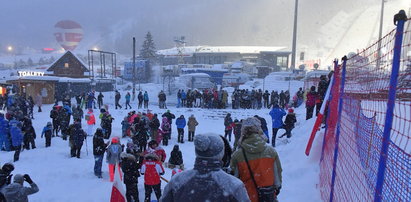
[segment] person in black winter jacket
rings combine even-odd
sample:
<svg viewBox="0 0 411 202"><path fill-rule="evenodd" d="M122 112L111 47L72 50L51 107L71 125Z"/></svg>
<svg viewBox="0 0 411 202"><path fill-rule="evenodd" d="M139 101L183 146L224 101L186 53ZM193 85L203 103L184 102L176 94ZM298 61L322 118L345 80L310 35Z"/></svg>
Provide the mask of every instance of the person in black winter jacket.
<svg viewBox="0 0 411 202"><path fill-rule="evenodd" d="M140 175L138 170L139 166L134 155L130 153L132 153L131 149L127 149L126 151L127 153L122 152L121 157L121 168L124 174L124 183L126 186L126 195L127 201L132 201L137 202L139 201L137 184L138 182L138 178Z"/></svg>
<svg viewBox="0 0 411 202"><path fill-rule="evenodd" d="M115 94L115 108L116 110L119 106L120 110L122 107L119 103L119 102L121 98L121 95L116 89Z"/></svg>
<svg viewBox="0 0 411 202"><path fill-rule="evenodd" d="M14 165L11 163L6 163L1 167L0 172L0 190L1 192L2 188L10 184L11 183L11 179L13 175L11 173L14 169Z"/></svg>
<svg viewBox="0 0 411 202"><path fill-rule="evenodd" d="M154 114L152 119L149 124L150 130L151 139L154 140L158 139L157 138L158 132L158 130L160 126L160 122L158 118L157 119L157 114Z"/></svg>
<svg viewBox="0 0 411 202"><path fill-rule="evenodd" d="M94 170L94 174L99 178L102 178L102 171L101 171L104 154L108 145L104 141L103 134L103 130L100 128L98 128L95 133L93 139L93 153L95 160Z"/></svg>
<svg viewBox="0 0 411 202"><path fill-rule="evenodd" d="M31 143L31 148L34 149L36 148L34 139L36 138L36 134L34 129L32 125L31 119L27 118L24 118L23 122L23 126L22 130L24 134L23 139L24 144L24 148L27 150L30 150L30 145Z"/></svg>
<svg viewBox="0 0 411 202"><path fill-rule="evenodd" d="M282 138L283 136L287 136L287 138L290 138L291 136L291 130L294 128L296 121L297 123L296 116L293 109L291 107L289 110L288 108L288 113L285 120L284 125L284 129L287 131L282 135L279 137Z"/></svg>
<svg viewBox="0 0 411 202"><path fill-rule="evenodd" d="M69 138L71 149L71 157L75 157L80 158L81 148L85 139L87 135L86 134L81 128L80 122L81 121L77 120L69 127L70 129L70 138Z"/></svg>
<svg viewBox="0 0 411 202"><path fill-rule="evenodd" d="M268 129L266 120L264 118L257 115L253 116L258 119L261 123L261 128L263 132L267 138L267 143L269 143L269 140Z"/></svg>
<svg viewBox="0 0 411 202"><path fill-rule="evenodd" d="M170 158L168 164L169 162L169 168L176 168L174 167L179 166L181 170L183 163L182 153L179 149L179 145L175 145L173 148L172 152L171 150Z"/></svg>

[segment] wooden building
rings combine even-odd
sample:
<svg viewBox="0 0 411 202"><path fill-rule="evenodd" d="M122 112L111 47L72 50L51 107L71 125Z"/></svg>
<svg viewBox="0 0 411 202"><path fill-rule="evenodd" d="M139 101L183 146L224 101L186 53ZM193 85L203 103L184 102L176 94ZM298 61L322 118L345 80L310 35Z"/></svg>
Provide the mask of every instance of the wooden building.
<svg viewBox="0 0 411 202"><path fill-rule="evenodd" d="M54 76L61 77L78 78L82 78L89 77L89 71L84 63L76 56L70 51L68 51L50 66L51 67L47 69L48 72L52 72L53 77Z"/></svg>

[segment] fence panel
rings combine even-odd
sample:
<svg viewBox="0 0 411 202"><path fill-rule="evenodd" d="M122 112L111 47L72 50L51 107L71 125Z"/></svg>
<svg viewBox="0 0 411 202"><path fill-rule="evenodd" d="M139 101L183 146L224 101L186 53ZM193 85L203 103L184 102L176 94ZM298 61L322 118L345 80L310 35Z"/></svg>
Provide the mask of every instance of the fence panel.
<svg viewBox="0 0 411 202"><path fill-rule="evenodd" d="M342 106L341 117L336 124L337 116L336 108L340 95L337 87L333 87L327 121L327 128L324 140L323 151L320 166L320 189L323 200L342 201L374 201L376 192L381 150L383 141L392 67L393 60L396 31L392 30L386 36L357 54L348 56L344 91L342 95ZM392 129L387 128L391 133L387 151L385 177L382 184L381 201L411 201L411 60L411 24L409 20L404 25L403 39L398 80L393 117ZM338 145L338 157L335 169L335 180L333 196L330 196L334 156L333 152L336 147L336 138L335 133L337 124L340 124L340 133ZM341 77L338 68L334 75L336 80ZM339 81L334 83L338 85Z"/></svg>

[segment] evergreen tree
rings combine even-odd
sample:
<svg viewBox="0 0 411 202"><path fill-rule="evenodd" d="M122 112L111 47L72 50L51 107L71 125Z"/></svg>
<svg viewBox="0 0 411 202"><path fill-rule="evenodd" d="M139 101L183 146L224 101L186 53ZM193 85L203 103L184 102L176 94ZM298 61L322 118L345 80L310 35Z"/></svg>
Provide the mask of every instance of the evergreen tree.
<svg viewBox="0 0 411 202"><path fill-rule="evenodd" d="M152 63L154 63L156 59L156 50L152 35L150 34L152 33L148 32L145 37L145 39L143 43L142 48L140 51L140 57L143 59L148 60L148 64L145 69L144 71L145 73L144 74L145 82L149 82L149 81L151 77L152 67L151 69Z"/></svg>
<svg viewBox="0 0 411 202"><path fill-rule="evenodd" d="M50 64L54 62L55 62L55 58L52 56L51 56L48 61L48 64Z"/></svg>
<svg viewBox="0 0 411 202"><path fill-rule="evenodd" d="M43 65L46 64L46 63L43 57L41 57L38 62L39 65Z"/></svg>
<svg viewBox="0 0 411 202"><path fill-rule="evenodd" d="M34 63L32 59L30 57L27 62L27 65L31 67L32 65L33 67Z"/></svg>
<svg viewBox="0 0 411 202"><path fill-rule="evenodd" d="M26 62L21 59L18 61L18 62L17 66L21 68L22 67L26 67L27 66Z"/></svg>
<svg viewBox="0 0 411 202"><path fill-rule="evenodd" d="M145 39L143 43L142 48L140 51L140 57L144 59L153 60L155 59L156 55L156 50L152 35L150 34L152 33L148 32L145 37Z"/></svg>

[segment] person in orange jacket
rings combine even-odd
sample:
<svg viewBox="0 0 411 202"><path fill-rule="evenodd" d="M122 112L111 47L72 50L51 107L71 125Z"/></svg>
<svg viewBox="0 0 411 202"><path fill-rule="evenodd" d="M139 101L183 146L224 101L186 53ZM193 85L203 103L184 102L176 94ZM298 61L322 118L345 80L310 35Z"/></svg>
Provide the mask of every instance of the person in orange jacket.
<svg viewBox="0 0 411 202"><path fill-rule="evenodd" d="M93 109L91 108L89 108L87 114L85 115L85 119L87 122L87 135L89 136L93 136L93 131L95 123L96 125L96 120L94 115L93 113Z"/></svg>
<svg viewBox="0 0 411 202"><path fill-rule="evenodd" d="M163 175L165 172L163 167L161 163L158 159L157 155L150 153L146 155L146 156L140 171L143 176L144 174L145 201L144 199L145 202L150 202L151 200L151 194L153 190L156 196L157 200L159 200L161 196L161 184L160 175Z"/></svg>

